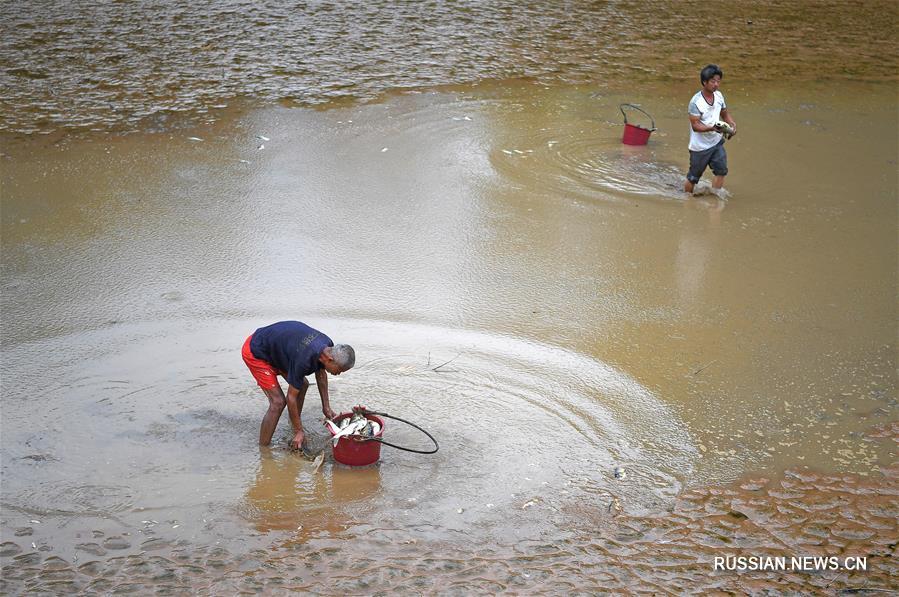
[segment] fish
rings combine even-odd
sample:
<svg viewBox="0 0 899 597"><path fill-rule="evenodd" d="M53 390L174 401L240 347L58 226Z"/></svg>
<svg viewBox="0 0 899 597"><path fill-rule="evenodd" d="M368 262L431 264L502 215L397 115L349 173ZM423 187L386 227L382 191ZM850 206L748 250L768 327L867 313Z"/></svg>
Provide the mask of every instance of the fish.
<svg viewBox="0 0 899 597"><path fill-rule="evenodd" d="M612 516L616 516L622 512L623 508L618 498L613 496L613 498L608 507L608 512L612 513Z"/></svg>
<svg viewBox="0 0 899 597"><path fill-rule="evenodd" d="M322 465L324 460L324 450L313 460L313 473L318 472Z"/></svg>
<svg viewBox="0 0 899 597"><path fill-rule="evenodd" d="M722 121L718 121L714 126L715 130L723 134L725 138L729 139L734 135L735 129L731 125L726 122Z"/></svg>
<svg viewBox="0 0 899 597"><path fill-rule="evenodd" d="M344 428L351 423L353 423L361 420L365 420L365 417L359 413L355 413L350 417L346 417L342 419L339 424L340 429Z"/></svg>
<svg viewBox="0 0 899 597"><path fill-rule="evenodd" d="M358 434L363 429L367 423L367 420L363 419L348 424L333 436L333 444L335 447L341 437Z"/></svg>
<svg viewBox="0 0 899 597"><path fill-rule="evenodd" d="M356 435L362 437L369 438L377 436L381 430L381 425L376 421L368 419L360 413L356 413L349 417L345 417L337 424L327 419L325 423L333 437L335 447L342 436L343 437Z"/></svg>
<svg viewBox="0 0 899 597"><path fill-rule="evenodd" d="M370 438L376 436L379 432L381 428L380 424L372 420L368 420L364 427L361 429L360 435Z"/></svg>

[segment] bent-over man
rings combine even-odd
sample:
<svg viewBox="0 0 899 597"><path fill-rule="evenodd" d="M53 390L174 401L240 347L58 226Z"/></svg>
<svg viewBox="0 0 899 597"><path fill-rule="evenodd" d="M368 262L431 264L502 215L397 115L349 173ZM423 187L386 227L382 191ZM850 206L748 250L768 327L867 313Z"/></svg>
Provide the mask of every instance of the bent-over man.
<svg viewBox="0 0 899 597"><path fill-rule="evenodd" d="M305 438L301 417L302 410L309 383L305 377L314 373L322 404L322 412L326 418L332 419L336 416L329 403L327 374L338 375L352 368L355 362L355 353L351 346L344 344L335 345L329 337L299 321L282 321L258 329L246 339L242 349L242 358L269 401L269 407L261 423L259 443L264 446L269 445L281 415L286 405L295 436L289 445L294 449L301 449ZM279 374L289 382L286 397L277 378Z"/></svg>

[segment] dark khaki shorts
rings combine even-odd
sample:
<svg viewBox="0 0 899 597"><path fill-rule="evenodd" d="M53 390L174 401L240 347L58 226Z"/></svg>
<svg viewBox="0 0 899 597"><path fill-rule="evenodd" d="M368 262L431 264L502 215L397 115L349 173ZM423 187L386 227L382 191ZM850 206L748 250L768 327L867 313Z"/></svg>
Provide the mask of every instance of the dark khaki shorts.
<svg viewBox="0 0 899 597"><path fill-rule="evenodd" d="M716 145L706 150L700 151L690 151L690 166L687 178L691 183L698 183L707 166L711 166L712 171L715 176L725 176L728 172L726 152L724 148L724 141L723 139Z"/></svg>

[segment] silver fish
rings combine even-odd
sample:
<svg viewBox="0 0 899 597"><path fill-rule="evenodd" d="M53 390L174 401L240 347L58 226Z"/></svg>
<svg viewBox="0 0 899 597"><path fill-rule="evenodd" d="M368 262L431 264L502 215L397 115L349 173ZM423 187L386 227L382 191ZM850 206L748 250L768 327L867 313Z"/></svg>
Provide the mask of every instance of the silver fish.
<svg viewBox="0 0 899 597"><path fill-rule="evenodd" d="M342 428L338 433L333 436L333 445L336 446L340 438L345 436L354 435L360 432L364 428L367 423L367 420L363 419L350 423Z"/></svg>
<svg viewBox="0 0 899 597"><path fill-rule="evenodd" d="M731 125L726 122L722 121L718 121L714 126L715 130L723 134L725 138L729 139L734 135L735 129Z"/></svg>
<svg viewBox="0 0 899 597"><path fill-rule="evenodd" d="M322 465L324 460L324 451L322 451L315 459L313 462L313 473L318 472Z"/></svg>
<svg viewBox="0 0 899 597"><path fill-rule="evenodd" d="M368 421L363 428L360 433L362 436L370 438L376 436L379 432L381 428L380 424L372 420L368 420Z"/></svg>

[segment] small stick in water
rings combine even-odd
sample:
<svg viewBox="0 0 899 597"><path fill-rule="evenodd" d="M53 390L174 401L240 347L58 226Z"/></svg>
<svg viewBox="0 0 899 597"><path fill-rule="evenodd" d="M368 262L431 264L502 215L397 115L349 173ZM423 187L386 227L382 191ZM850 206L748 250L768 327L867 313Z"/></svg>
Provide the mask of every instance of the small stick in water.
<svg viewBox="0 0 899 597"><path fill-rule="evenodd" d="M433 368L432 371L436 371L442 367L450 363L460 356L463 353L459 353L451 359Z"/></svg>
<svg viewBox="0 0 899 597"><path fill-rule="evenodd" d="M706 369L713 364L717 362L717 360L714 360L697 370L693 372L694 376Z"/></svg>

